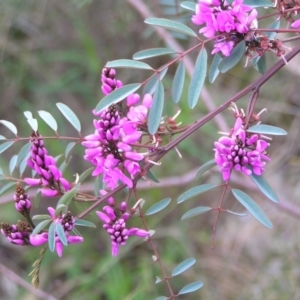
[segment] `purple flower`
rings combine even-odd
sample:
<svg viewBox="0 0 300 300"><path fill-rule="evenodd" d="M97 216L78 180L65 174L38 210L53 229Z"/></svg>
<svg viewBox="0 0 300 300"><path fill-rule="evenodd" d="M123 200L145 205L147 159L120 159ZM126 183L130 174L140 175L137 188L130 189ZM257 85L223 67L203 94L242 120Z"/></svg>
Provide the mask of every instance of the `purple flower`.
<svg viewBox="0 0 300 300"><path fill-rule="evenodd" d="M48 155L48 152L44 146L44 142L38 132L33 131L31 135L31 141L32 145L30 151L31 155L27 162L28 166L35 171L39 175L40 179L32 178L25 178L24 181L29 185L34 186L39 185L43 187L41 191L44 196L51 197L55 196L61 193L70 189L71 187L70 183L63 177L61 172L56 165L56 161L53 157Z"/></svg>
<svg viewBox="0 0 300 300"><path fill-rule="evenodd" d="M121 81L115 79L116 71L113 69L107 68L105 68L102 70L101 79L102 84L101 89L104 95L107 95L116 89L122 87L123 85Z"/></svg>
<svg viewBox="0 0 300 300"><path fill-rule="evenodd" d="M121 214L116 214L114 209L110 206L104 206L103 211L96 211L97 215L104 224L103 227L107 232L110 236L111 240L112 252L112 256L117 256L119 251L119 246L125 246L126 242L129 237L134 235L140 237L146 237L151 236L149 232L145 230L137 228L133 228L127 229L126 226L126 221L129 219L130 215L126 212L127 206L124 201L120 206L119 210Z"/></svg>
<svg viewBox="0 0 300 300"><path fill-rule="evenodd" d="M233 16L228 12L226 11L222 11L217 14L217 21L218 27L220 32L226 32L228 33L234 30L235 30L235 24Z"/></svg>
<svg viewBox="0 0 300 300"><path fill-rule="evenodd" d="M1 223L1 233L7 238L10 243L18 245L29 245L29 235L32 231L31 227L29 223L24 221L18 221L18 222L15 226L15 224L11 225L7 223Z"/></svg>
<svg viewBox="0 0 300 300"><path fill-rule="evenodd" d="M108 109L96 114L100 119L94 121L95 133L86 136L82 145L86 147L84 159L91 162L96 167L91 175L96 176L103 174L103 181L108 189L114 189L120 181L130 187L133 187L132 178L141 171L140 167L138 163L144 159L144 154L138 153L134 148L134 144L140 141L144 129L147 124L147 115L152 103L152 96L147 93L144 97L141 105L133 106L139 101L140 97L136 94L132 94L127 99L127 105L129 108L127 115L121 118L116 105L111 105Z"/></svg>
<svg viewBox="0 0 300 300"><path fill-rule="evenodd" d="M216 42L213 49L212 54L214 54L220 51L221 51L224 56L230 56L232 50L234 46L234 42L232 41L228 41L230 42Z"/></svg>
<svg viewBox="0 0 300 300"><path fill-rule="evenodd" d="M219 166L223 176L223 180L226 181L230 179L230 176L233 169L248 175L252 175L252 171L256 175L260 175L264 172L264 168L266 164L266 161L270 161L270 158L266 155L265 151L269 144L265 141L260 139L259 135L246 132L243 127L243 123L242 119L238 117L235 124L233 131L230 137L221 137L218 141L214 143L215 147L215 161Z"/></svg>
<svg viewBox="0 0 300 300"><path fill-rule="evenodd" d="M70 235L70 231L74 229L75 223L75 219L70 212L63 213L57 216L55 216L55 209L51 207L48 207L48 210L49 214L53 220L54 223L60 223L62 226L64 230L65 235L67 239L68 244L75 244L83 242L83 238L79 236L74 235ZM47 242L48 242L49 236L48 237L48 232L43 232L32 236L34 235L30 235L29 240L30 240L30 244L34 246L39 246ZM62 257L63 251L63 245L57 233L55 231L55 249L59 257Z"/></svg>
<svg viewBox="0 0 300 300"><path fill-rule="evenodd" d="M235 41L241 41L249 31L257 28L257 11L249 6L243 4L243 0L235 0L229 5L226 1L212 0L200 0L196 7L195 15L192 16L192 22L197 25L205 25L198 31L208 38L212 38L221 33L226 33L231 35L219 36L219 41L216 41L212 55L220 51L221 51L223 55L228 56L230 55L231 51L235 45ZM243 37L239 34L245 35ZM221 42L220 39L224 39Z"/></svg>
<svg viewBox="0 0 300 300"><path fill-rule="evenodd" d="M297 20L291 24L291 27L295 29L296 28L300 27L300 19Z"/></svg>
<svg viewBox="0 0 300 300"><path fill-rule="evenodd" d="M17 211L24 215L28 215L30 211L31 207L31 203L30 200L23 187L20 183L17 183L16 185L16 189L14 197L15 203L15 207Z"/></svg>

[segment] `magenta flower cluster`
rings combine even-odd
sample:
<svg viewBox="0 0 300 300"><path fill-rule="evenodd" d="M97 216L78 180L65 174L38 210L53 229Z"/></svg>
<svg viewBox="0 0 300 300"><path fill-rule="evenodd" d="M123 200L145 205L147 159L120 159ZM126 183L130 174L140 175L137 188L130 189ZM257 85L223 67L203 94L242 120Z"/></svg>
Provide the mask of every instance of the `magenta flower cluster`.
<svg viewBox="0 0 300 300"><path fill-rule="evenodd" d="M235 0L230 5L224 0L200 0L196 7L196 14L192 16L192 22L197 25L201 25L205 24L205 26L198 31L208 38L213 38L214 36L223 34L216 39L212 55L220 51L221 51L224 56L229 56L235 44L236 37L235 36L236 33L244 35L248 33L250 29L255 29L257 26L257 11L249 6L243 4L243 0Z"/></svg>
<svg viewBox="0 0 300 300"><path fill-rule="evenodd" d="M10 243L23 246L24 245L29 245L29 236L32 230L30 225L27 222L19 220L17 224L13 224L11 225L7 223L1 223L1 233L7 238Z"/></svg>
<svg viewBox="0 0 300 300"><path fill-rule="evenodd" d="M14 195L15 205L16 210L22 214L25 215L29 214L31 207L31 202L23 187L20 183L17 183L16 187L16 191Z"/></svg>
<svg viewBox="0 0 300 300"><path fill-rule="evenodd" d="M223 176L223 180L225 181L229 180L232 170L236 170L242 172L247 175L251 175L252 171L256 175L260 175L264 172L264 168L266 164L266 161L270 161L270 159L266 154L266 150L269 145L267 142L261 139L260 135L249 133L243 128L243 123L242 118L238 117L234 126L231 136L227 137L228 136L221 137L218 141L214 143L215 147L215 161L219 166Z"/></svg>
<svg viewBox="0 0 300 300"><path fill-rule="evenodd" d="M58 216L55 216L55 209L51 207L48 207L48 211L55 224L60 223L62 226L68 242L68 244L77 244L83 242L83 238L80 236L72 235L71 236L69 232L74 229L75 223L75 219L70 212L68 212ZM47 242L48 242L48 234L47 232L44 232L34 235L31 234L29 238L30 240L30 244L34 246L39 246ZM63 251L63 244L58 236L58 235L55 231L55 248L57 253L59 257L62 257Z"/></svg>
<svg viewBox="0 0 300 300"><path fill-rule="evenodd" d="M123 86L123 83L115 78L116 74L116 71L113 69L109 68L105 68L102 70L101 79L102 84L101 89L104 95L108 95L110 93L114 90Z"/></svg>
<svg viewBox="0 0 300 300"><path fill-rule="evenodd" d="M139 153L133 148L134 144L138 143L142 137L143 129L147 123L147 115L152 103L152 96L149 94L145 94L141 105L136 105L140 99L139 94L132 94L127 99L127 105L128 111L126 116L121 117L116 105L112 105L107 109L98 113L94 112L95 115L101 119L94 121L95 133L86 136L82 145L86 147L84 159L91 162L96 167L91 175L96 176L103 174L103 181L108 189L114 189L120 180L129 187L133 186L132 178L141 171L139 162L144 159L145 154ZM127 175L123 174L127 171Z"/></svg>
<svg viewBox="0 0 300 300"><path fill-rule="evenodd" d="M62 191L66 191L71 188L70 183L63 177L61 172L56 165L56 161L52 156L48 155L48 152L41 137L38 132L33 131L31 135L31 140L32 145L30 151L30 157L27 161L27 165L32 169L38 174L40 178L25 178L24 180L28 185L32 186L36 186L38 185L43 187L41 190L42 195L49 197L53 197L57 195Z"/></svg>
<svg viewBox="0 0 300 300"><path fill-rule="evenodd" d="M103 207L103 211L96 211L97 215L104 224L103 227L107 232L110 236L111 240L112 252L112 256L117 256L119 251L119 246L124 246L128 238L133 235L144 238L150 236L149 232L145 230L137 228L133 228L127 229L125 224L130 217L130 213L126 212L127 208L126 202L122 202L119 208L115 209L115 201L111 196L108 200L108 205Z"/></svg>

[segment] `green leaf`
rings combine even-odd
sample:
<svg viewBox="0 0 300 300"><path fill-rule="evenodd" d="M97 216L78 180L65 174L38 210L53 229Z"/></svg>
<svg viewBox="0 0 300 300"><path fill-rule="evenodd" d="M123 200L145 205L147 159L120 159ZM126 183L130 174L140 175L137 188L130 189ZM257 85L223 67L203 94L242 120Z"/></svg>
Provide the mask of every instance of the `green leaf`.
<svg viewBox="0 0 300 300"><path fill-rule="evenodd" d="M12 156L12 157L9 163L9 170L11 176L16 166L17 162L17 160L18 156L16 155Z"/></svg>
<svg viewBox="0 0 300 300"><path fill-rule="evenodd" d="M79 187L77 185L75 186L70 190L65 193L59 200L56 206L56 209L59 205L64 204L66 206L68 206L72 200L76 195L78 192Z"/></svg>
<svg viewBox="0 0 300 300"><path fill-rule="evenodd" d="M55 229L56 225L53 221L49 228L48 237L48 242L49 248L51 252L54 252L55 248Z"/></svg>
<svg viewBox="0 0 300 300"><path fill-rule="evenodd" d="M27 160L30 156L31 155L29 151L25 156L21 162L19 166L19 171L21 176L25 170L25 169L27 166Z"/></svg>
<svg viewBox="0 0 300 300"><path fill-rule="evenodd" d="M276 20L268 26L268 29L276 29L276 30L280 28L280 20ZM265 35L268 36L269 39L272 40L274 39L277 33L275 32L266 32Z"/></svg>
<svg viewBox="0 0 300 300"><path fill-rule="evenodd" d="M263 134L274 135L287 135L287 133L285 130L274 126L262 124L258 124L260 125L254 125L247 129L247 132Z"/></svg>
<svg viewBox="0 0 300 300"><path fill-rule="evenodd" d="M94 194L97 198L100 195L99 190L103 189L103 176L101 175L99 176L97 176L94 181Z"/></svg>
<svg viewBox="0 0 300 300"><path fill-rule="evenodd" d="M112 61L111 61L107 63L105 67L110 68L126 68L141 69L145 69L152 70L152 67L146 63L128 59L120 59Z"/></svg>
<svg viewBox="0 0 300 300"><path fill-rule="evenodd" d="M140 88L141 84L139 83L136 83L132 84L126 85L120 88L116 89L102 99L98 104L95 109L97 113L109 107L110 105L115 104L119 102Z"/></svg>
<svg viewBox="0 0 300 300"><path fill-rule="evenodd" d="M51 216L49 215L43 214L45 215L34 215L32 218L32 220L50 220L51 218Z"/></svg>
<svg viewBox="0 0 300 300"><path fill-rule="evenodd" d="M190 258L188 259L187 259L179 264L179 265L175 267L172 273L172 276L176 276L182 273L188 269L196 263L196 259L194 258Z"/></svg>
<svg viewBox="0 0 300 300"><path fill-rule="evenodd" d="M67 238L65 232L61 223L56 223L56 232L60 240L64 246L67 246L68 244Z"/></svg>
<svg viewBox="0 0 300 300"><path fill-rule="evenodd" d="M13 144L14 144L14 141L8 141L10 142L5 142L0 145L0 154L2 153L6 150Z"/></svg>
<svg viewBox="0 0 300 300"><path fill-rule="evenodd" d="M84 226L89 227L96 228L96 225L94 223L81 219L76 219L75 224L77 226Z"/></svg>
<svg viewBox="0 0 300 300"><path fill-rule="evenodd" d="M8 121L4 120L0 120L0 123L7 127L10 131L16 135L17 135L17 130L16 126L12 123Z"/></svg>
<svg viewBox="0 0 300 300"><path fill-rule="evenodd" d="M192 29L185 25L181 23L173 21L167 19L159 18L148 18L144 21L147 25L148 24L161 27L178 32L194 37L197 37L197 35Z"/></svg>
<svg viewBox="0 0 300 300"><path fill-rule="evenodd" d="M34 203L35 207L39 207L40 202L41 198L41 193L40 189L38 189L34 199Z"/></svg>
<svg viewBox="0 0 300 300"><path fill-rule="evenodd" d="M154 134L156 133L160 123L163 110L164 102L164 89L163 85L161 81L159 81L158 85L153 97L153 101L152 106L150 109L149 115L148 126L149 133L153 135Z"/></svg>
<svg viewBox="0 0 300 300"><path fill-rule="evenodd" d="M241 41L232 51L230 55L230 56L223 58L221 62L219 64L219 68L222 74L226 72L235 66L243 57L245 53L245 41Z"/></svg>
<svg viewBox="0 0 300 300"><path fill-rule="evenodd" d="M264 74L266 71L266 54L264 54L264 55L260 57L260 58L257 62L256 66L258 71L262 74Z"/></svg>
<svg viewBox="0 0 300 300"><path fill-rule="evenodd" d="M168 68L166 66L162 71L151 78L145 85L143 91L143 95L147 94L148 93L152 95L155 92L158 82L162 80L167 72Z"/></svg>
<svg viewBox="0 0 300 300"><path fill-rule="evenodd" d="M185 66L183 61L181 61L177 68L172 85L172 98L174 103L178 103L181 97L184 85L185 77Z"/></svg>
<svg viewBox="0 0 300 300"><path fill-rule="evenodd" d="M235 198L261 223L268 228L272 228L273 227L271 222L259 206L254 202L252 198L251 198L245 193L244 192L237 189L232 189L232 192Z"/></svg>
<svg viewBox="0 0 300 300"><path fill-rule="evenodd" d="M269 184L263 177L264 176L258 176L252 173L250 176L250 177L261 191L265 196L266 196L272 201L276 203L280 202L278 197L272 188Z"/></svg>
<svg viewBox="0 0 300 300"><path fill-rule="evenodd" d="M52 222L52 219L47 219L49 220L45 220L36 225L36 226L32 232L32 236L34 236L40 232L42 230L51 222Z"/></svg>
<svg viewBox="0 0 300 300"><path fill-rule="evenodd" d="M207 68L207 53L205 49L202 49L199 54L196 62L195 67L191 81L189 88L188 95L188 103L190 108L192 109L196 106L205 80Z"/></svg>
<svg viewBox="0 0 300 300"><path fill-rule="evenodd" d="M170 54L172 54L177 53L172 50L173 49L165 48L154 48L150 49L144 50L138 52L133 55L133 59L136 60L140 60L149 58L154 57Z"/></svg>
<svg viewBox="0 0 300 300"><path fill-rule="evenodd" d="M196 3L191 2L187 1L184 1L180 3L180 5L181 7L194 12L196 11Z"/></svg>
<svg viewBox="0 0 300 300"><path fill-rule="evenodd" d="M3 135L0 135L0 140L6 140L6 136L5 138Z"/></svg>
<svg viewBox="0 0 300 300"><path fill-rule="evenodd" d="M38 123L36 119L34 118L33 117L31 112L29 111L25 111L24 114L27 119L27 121L30 126L32 130L36 132L38 129Z"/></svg>
<svg viewBox="0 0 300 300"><path fill-rule="evenodd" d="M155 284L162 282L162 279L160 277L156 276L156 279Z"/></svg>
<svg viewBox="0 0 300 300"><path fill-rule="evenodd" d="M212 83L214 82L218 75L220 71L218 67L220 62L221 62L222 58L218 53L216 53L213 59L209 72L209 82Z"/></svg>
<svg viewBox="0 0 300 300"><path fill-rule="evenodd" d="M59 167L59 169L63 174L64 172L68 166L71 160L70 158L68 161L64 160Z"/></svg>
<svg viewBox="0 0 300 300"><path fill-rule="evenodd" d="M179 292L178 295L180 295L193 292L199 289L203 286L203 283L201 281L197 281L192 283L191 283L182 288Z"/></svg>
<svg viewBox="0 0 300 300"><path fill-rule="evenodd" d="M78 183L81 183L93 172L94 168L95 167L92 167L86 170L79 176Z"/></svg>
<svg viewBox="0 0 300 300"><path fill-rule="evenodd" d="M55 214L57 217L60 213L64 212L62 213L66 213L67 211L67 206L63 204L61 204L57 206L55 210Z"/></svg>
<svg viewBox="0 0 300 300"><path fill-rule="evenodd" d="M58 129L57 123L53 116L48 112L46 111L41 110L39 111L38 112L39 116L43 119L48 126L54 131L57 132L57 127Z"/></svg>
<svg viewBox="0 0 300 300"><path fill-rule="evenodd" d="M211 207L201 206L199 207L197 207L190 210L185 213L181 218L181 220L183 220L191 218L198 215L209 211L213 209Z"/></svg>
<svg viewBox="0 0 300 300"><path fill-rule="evenodd" d="M231 5L234 0L227 0L227 4L230 5Z"/></svg>
<svg viewBox="0 0 300 300"><path fill-rule="evenodd" d="M212 160L211 160L202 165L199 169L196 176L196 180L197 180L207 171L213 167L217 165L214 159Z"/></svg>
<svg viewBox="0 0 300 300"><path fill-rule="evenodd" d="M148 170L147 174L147 178L153 181L154 182L159 183L159 181L152 172L151 170Z"/></svg>
<svg viewBox="0 0 300 300"><path fill-rule="evenodd" d="M65 151L65 160L68 161L69 159L70 153L72 149L76 146L76 143L75 142L72 142L68 143L68 144Z"/></svg>
<svg viewBox="0 0 300 300"><path fill-rule="evenodd" d="M159 212L164 209L170 204L171 200L171 198L166 198L156 203L149 208L145 214L146 215L151 215L156 213Z"/></svg>
<svg viewBox="0 0 300 300"><path fill-rule="evenodd" d="M61 112L64 116L77 131L80 132L81 130L81 125L79 120L74 112L66 105L62 103L56 103L56 105Z"/></svg>
<svg viewBox="0 0 300 300"><path fill-rule="evenodd" d="M186 191L178 197L177 202L178 204L183 202L191 198L204 193L216 187L218 187L218 185L210 184L204 184L192 188Z"/></svg>
<svg viewBox="0 0 300 300"><path fill-rule="evenodd" d="M18 154L18 156L17 160L16 165L19 165L24 158L25 157L31 152L29 152L32 145L32 144L28 142L24 145L23 146L20 150Z"/></svg>
<svg viewBox="0 0 300 300"><path fill-rule="evenodd" d="M6 184L0 189L0 196L3 194L13 186L17 185L16 184L16 182L10 182Z"/></svg>
<svg viewBox="0 0 300 300"><path fill-rule="evenodd" d="M243 5L247 5L253 7L272 7L275 5L268 0L244 0Z"/></svg>
<svg viewBox="0 0 300 300"><path fill-rule="evenodd" d="M229 213L233 214L234 215L242 217L247 216L247 214L245 213L237 213L227 209L226 211Z"/></svg>

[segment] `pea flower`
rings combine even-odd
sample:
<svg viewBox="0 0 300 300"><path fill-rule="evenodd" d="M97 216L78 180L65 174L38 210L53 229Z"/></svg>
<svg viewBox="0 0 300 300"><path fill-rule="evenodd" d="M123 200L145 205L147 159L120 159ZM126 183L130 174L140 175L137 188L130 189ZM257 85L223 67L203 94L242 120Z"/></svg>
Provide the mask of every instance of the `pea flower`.
<svg viewBox="0 0 300 300"><path fill-rule="evenodd" d="M144 159L145 154L139 153L134 149L134 144L139 142L145 129L147 124L147 115L152 103L152 96L149 94L144 95L142 104L136 105L140 99L139 94L133 94L127 97L127 106L128 110L126 115L121 115L118 109L117 105L112 105L100 112L92 112L100 119L95 119L93 123L95 129L94 133L86 136L82 145L87 148L85 151L84 159L91 162L95 167L92 176L97 176L103 174L103 181L108 189L114 189L120 180L130 188L133 186L132 178L141 171L139 163ZM114 74L113 69L109 70Z"/></svg>
<svg viewBox="0 0 300 300"><path fill-rule="evenodd" d="M32 186L39 185L43 187L41 190L42 195L49 197L53 197L59 194L60 190L68 191L71 187L70 183L66 179L62 177L62 173L58 168L55 160L52 156L48 155L48 152L40 135L38 132L32 131L30 140L32 144L30 151L30 156L27 161L27 165L32 169L38 174L40 178L25 178L24 180L28 185Z"/></svg>
<svg viewBox="0 0 300 300"><path fill-rule="evenodd" d="M222 173L223 179L225 181L229 180L231 175L232 169L243 173L250 176L253 173L258 176L262 174L265 170L266 161L272 160L266 155L266 150L269 145L266 141L262 140L260 135L247 132L243 127L243 122L241 117L237 117L232 133L230 136L221 137L218 141L214 143L215 147L215 161L219 166Z"/></svg>
<svg viewBox="0 0 300 300"><path fill-rule="evenodd" d="M103 207L103 211L96 211L97 215L104 224L103 227L107 232L110 236L111 240L112 252L112 256L117 256L119 252L119 246L123 246L126 245L126 242L129 237L134 235L140 237L146 237L151 236L149 232L145 230L137 228L129 228L131 229L126 228L126 222L130 217L130 213L126 212L127 206L126 202L122 202L119 209L117 214L114 208L114 201L111 197L108 202L110 205Z"/></svg>
<svg viewBox="0 0 300 300"><path fill-rule="evenodd" d="M244 0L236 0L229 4L225 1L215 0L200 0L196 7L195 15L192 16L192 22L197 25L205 25L198 31L208 38L212 38L217 35L219 35L218 39L215 41L215 45L212 54L214 54L221 51L224 56L229 56L235 44L242 40L250 30L257 28L257 11L249 6L243 4Z"/></svg>
<svg viewBox="0 0 300 300"><path fill-rule="evenodd" d="M68 244L75 244L82 243L84 239L80 236L72 235L71 236L69 232L74 229L75 223L75 219L72 215L71 212L64 213L58 216L55 216L55 209L51 207L48 207L48 211L54 223L60 223L62 226L64 230L65 235L67 239ZM30 238L30 244L34 246L39 246L47 242L49 237L48 232L43 232L33 236L31 233ZM63 251L63 244L60 239L56 231L55 234L55 249L59 257L62 257Z"/></svg>

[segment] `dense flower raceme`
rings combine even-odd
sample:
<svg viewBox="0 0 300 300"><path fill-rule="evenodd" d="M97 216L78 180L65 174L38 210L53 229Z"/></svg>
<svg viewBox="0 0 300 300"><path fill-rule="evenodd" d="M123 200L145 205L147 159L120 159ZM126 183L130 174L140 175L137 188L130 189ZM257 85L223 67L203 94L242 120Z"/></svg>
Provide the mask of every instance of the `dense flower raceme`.
<svg viewBox="0 0 300 300"><path fill-rule="evenodd" d="M221 137L218 141L214 143L215 147L215 161L220 166L220 170L222 173L224 182L225 181L229 180L231 173L233 169L242 172L247 175L251 175L252 171L256 175L260 175L264 172L264 168L266 164L266 161L270 161L270 159L266 154L266 150L269 145L267 142L261 139L260 135L249 133L243 128L243 123L242 118L238 117L234 126L231 136Z"/></svg>
<svg viewBox="0 0 300 300"><path fill-rule="evenodd" d="M143 132L142 129L146 127L148 111L152 104L152 96L149 94L145 94L141 105L136 105L140 99L139 94L132 94L127 99L127 103L128 111L126 116L121 117L116 105L112 105L107 109L98 113L94 112L95 115L101 119L94 121L95 133L87 136L82 144L86 148L84 159L95 165L95 169L91 175L96 176L103 174L103 181L108 189L114 189L117 185L119 180L128 186L132 188L132 178L141 171L139 162L143 160L145 154L139 153L134 149L132 145L140 141ZM127 171L130 177L125 175L123 171Z"/></svg>
<svg viewBox="0 0 300 300"><path fill-rule="evenodd" d="M60 223L62 226L68 242L68 244L77 244L83 242L83 238L80 236L72 235L71 236L69 232L73 229L74 229L75 223L75 219L70 212L65 213L61 214L63 215L55 216L55 209L51 207L48 207L48 211L55 224ZM30 235L30 244L34 246L39 246L47 242L48 242L48 232L44 232L39 234L34 235ZM59 257L61 257L63 253L63 244L59 238L57 233L55 233L55 248L57 253Z"/></svg>
<svg viewBox="0 0 300 300"><path fill-rule="evenodd" d="M9 225L11 224L5 223L1 223L1 233L7 238L10 243L18 245L28 245L30 244L29 240L29 236L32 231L32 229L29 223L24 221L19 220L17 224Z"/></svg>
<svg viewBox="0 0 300 300"><path fill-rule="evenodd" d="M32 144L30 152L30 157L27 161L28 166L32 169L39 175L40 179L34 178L25 178L24 181L29 185L33 186L38 185L42 186L41 192L44 196L51 197L58 195L61 190L67 191L71 188L70 183L63 177L61 172L56 165L56 161L52 156L48 155L48 152L44 145L44 143L39 133L33 131L31 135L31 140L30 140Z"/></svg>
<svg viewBox="0 0 300 300"><path fill-rule="evenodd" d="M17 211L24 215L29 214L31 208L31 204L30 200L23 187L20 183L17 183L16 185L16 189L14 197L15 203L15 207Z"/></svg>
<svg viewBox="0 0 300 300"><path fill-rule="evenodd" d="M133 228L127 229L126 227L126 223L130 216L130 214L126 212L127 206L125 202L121 203L119 208L114 208L115 204L114 200L111 196L108 200L109 205L103 207L103 211L96 211L97 215L104 224L103 227L107 232L110 236L111 240L112 252L112 256L117 256L119 251L119 246L124 246L128 238L133 235L144 238L150 236L149 232L145 230L137 228Z"/></svg>
<svg viewBox="0 0 300 300"><path fill-rule="evenodd" d="M212 54L214 54L221 51L223 55L228 56L230 55L231 51L235 45L236 41L240 40L251 30L257 28L257 11L249 6L243 4L243 0L234 0L231 5L228 5L226 1L222 0L200 0L196 7L196 13L192 18L192 22L198 25L206 25L198 31L208 38L212 38L217 35L224 33L225 34L217 38Z"/></svg>
<svg viewBox="0 0 300 300"><path fill-rule="evenodd" d="M109 68L105 68L102 70L101 79L102 84L101 89L104 95L108 95L110 93L114 90L123 86L123 83L119 80L115 79L116 73L117 72L113 69Z"/></svg>

